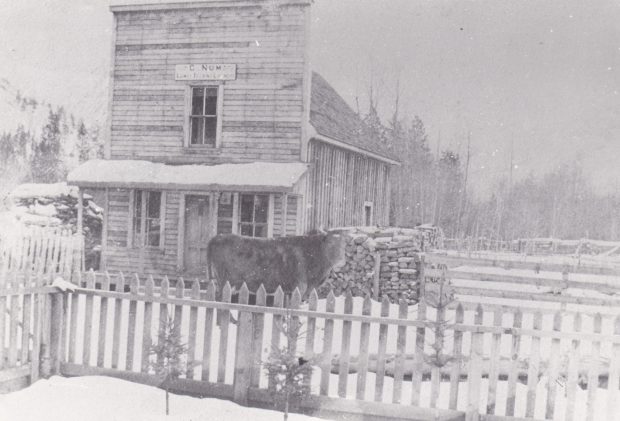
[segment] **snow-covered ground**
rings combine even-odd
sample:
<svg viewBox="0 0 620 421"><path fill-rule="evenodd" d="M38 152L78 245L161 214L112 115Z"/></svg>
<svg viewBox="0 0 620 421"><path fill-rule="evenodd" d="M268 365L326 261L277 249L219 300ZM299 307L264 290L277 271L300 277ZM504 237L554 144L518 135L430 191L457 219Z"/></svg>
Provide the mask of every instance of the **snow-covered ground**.
<svg viewBox="0 0 620 421"><path fill-rule="evenodd" d="M165 403L164 392L157 388L106 377L91 376L74 378L53 377L48 380L41 380L26 389L6 395L0 395L0 420L5 421L183 421L237 421L241 420L270 421L282 419L282 414L271 410L243 407L229 401L207 398L196 398L171 394L170 399L170 416L165 416ZM318 418L295 414L290 414L290 421L318 421Z"/></svg>

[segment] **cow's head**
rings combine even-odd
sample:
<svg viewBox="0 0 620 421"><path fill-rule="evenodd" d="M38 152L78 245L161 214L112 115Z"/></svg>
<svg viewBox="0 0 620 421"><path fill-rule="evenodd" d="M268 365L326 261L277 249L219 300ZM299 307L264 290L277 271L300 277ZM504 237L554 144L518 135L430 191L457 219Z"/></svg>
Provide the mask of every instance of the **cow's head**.
<svg viewBox="0 0 620 421"><path fill-rule="evenodd" d="M342 267L345 263L345 237L342 232L335 231L331 231L324 235L324 249L325 255L329 260L332 265L332 268L336 269Z"/></svg>

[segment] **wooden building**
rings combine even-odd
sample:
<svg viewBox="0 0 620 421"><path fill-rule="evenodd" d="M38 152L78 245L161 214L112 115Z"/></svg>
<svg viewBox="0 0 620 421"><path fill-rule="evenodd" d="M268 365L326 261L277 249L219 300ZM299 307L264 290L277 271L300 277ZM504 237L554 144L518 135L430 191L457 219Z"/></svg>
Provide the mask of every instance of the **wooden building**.
<svg viewBox="0 0 620 421"><path fill-rule="evenodd" d="M103 190L105 195L102 261L104 269L173 274L201 274L205 266L205 248L209 239L220 232L265 237L300 234L314 228L359 225L388 225L390 167L398 162L386 148L370 136L357 115L321 76L311 71L308 55L310 0L205 0L185 2L111 6L115 27L110 76L109 118L104 160L89 161L70 173L68 183L84 188Z"/></svg>

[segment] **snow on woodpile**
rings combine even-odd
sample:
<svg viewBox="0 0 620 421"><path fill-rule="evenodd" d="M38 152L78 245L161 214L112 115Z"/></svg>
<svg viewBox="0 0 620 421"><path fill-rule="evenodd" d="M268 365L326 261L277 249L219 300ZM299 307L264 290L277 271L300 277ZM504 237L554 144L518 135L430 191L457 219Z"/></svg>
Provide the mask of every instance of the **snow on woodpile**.
<svg viewBox="0 0 620 421"><path fill-rule="evenodd" d="M145 186L181 186L186 185L207 187L208 186L243 186L291 188L307 170L307 165L302 163L279 163L259 162L238 164L202 165L169 165L138 160L91 160L79 166L68 175L68 184L87 185L124 185L128 183L133 183Z"/></svg>

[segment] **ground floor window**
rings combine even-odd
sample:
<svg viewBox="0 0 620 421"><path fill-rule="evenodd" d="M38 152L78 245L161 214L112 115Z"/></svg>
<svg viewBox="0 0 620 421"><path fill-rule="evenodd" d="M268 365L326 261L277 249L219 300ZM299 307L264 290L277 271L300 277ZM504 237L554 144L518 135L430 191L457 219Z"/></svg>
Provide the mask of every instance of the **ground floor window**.
<svg viewBox="0 0 620 421"><path fill-rule="evenodd" d="M269 194L241 194L239 201L239 233L244 236L257 237L268 237Z"/></svg>
<svg viewBox="0 0 620 421"><path fill-rule="evenodd" d="M139 247L148 246L153 246L157 247L160 245L161 215L161 205L162 193L154 191L135 190L134 195L133 222L133 246Z"/></svg>

